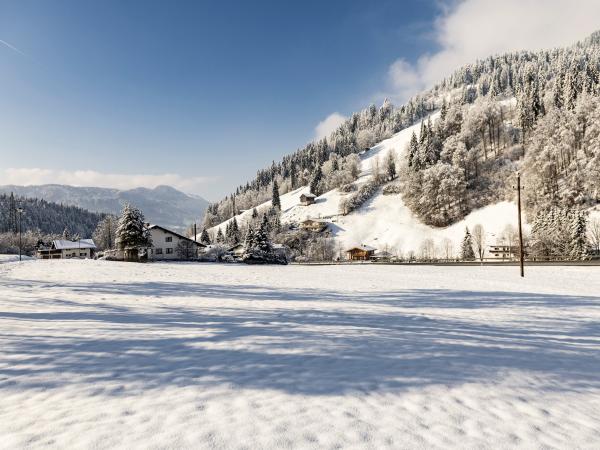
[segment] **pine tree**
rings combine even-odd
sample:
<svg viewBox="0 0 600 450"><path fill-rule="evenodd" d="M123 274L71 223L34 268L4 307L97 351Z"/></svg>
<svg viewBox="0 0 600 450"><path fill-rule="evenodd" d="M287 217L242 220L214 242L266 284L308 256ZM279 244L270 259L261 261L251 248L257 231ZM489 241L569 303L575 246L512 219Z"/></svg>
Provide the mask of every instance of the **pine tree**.
<svg viewBox="0 0 600 450"><path fill-rule="evenodd" d="M292 165L290 169L290 181L291 189L295 189L297 185L297 176L296 169L295 165Z"/></svg>
<svg viewBox="0 0 600 450"><path fill-rule="evenodd" d="M317 165L317 166L311 178L310 185L310 192L317 196L320 195L319 188L319 184L322 178L322 172L321 165Z"/></svg>
<svg viewBox="0 0 600 450"><path fill-rule="evenodd" d="M8 228L10 232L17 233L18 229L17 208L15 198L12 191L9 198L9 212L8 216L9 220Z"/></svg>
<svg viewBox="0 0 600 450"><path fill-rule="evenodd" d="M246 233L244 245L246 251L253 249L255 246L255 237L254 232L251 226L249 224L248 226L247 233Z"/></svg>
<svg viewBox="0 0 600 450"><path fill-rule="evenodd" d="M117 244L119 249L125 251L126 255L126 259L137 259L140 251L152 245L150 230L146 227L144 215L139 209L129 204L124 205L118 224L116 234Z"/></svg>
<svg viewBox="0 0 600 450"><path fill-rule="evenodd" d="M216 238L216 242L217 244L221 244L225 243L225 236L224 236L222 231L219 227Z"/></svg>
<svg viewBox="0 0 600 450"><path fill-rule="evenodd" d="M571 215L570 226L570 257L575 260L583 260L587 255L587 217L583 211L576 211Z"/></svg>
<svg viewBox="0 0 600 450"><path fill-rule="evenodd" d="M231 244L234 245L238 244L240 241L240 232L239 227L236 219L235 216L231 222Z"/></svg>
<svg viewBox="0 0 600 450"><path fill-rule="evenodd" d="M462 242L461 247L461 259L465 261L475 261L475 254L473 248L473 239L471 234L468 228L465 228L465 235Z"/></svg>
<svg viewBox="0 0 600 450"><path fill-rule="evenodd" d="M393 180L396 176L396 166L393 151L389 151L386 156L385 164L386 166L386 170L387 176L389 180Z"/></svg>
<svg viewBox="0 0 600 450"><path fill-rule="evenodd" d="M272 195L272 207L278 209L276 210L281 210L281 204L279 192L279 188L278 184L276 180L273 180Z"/></svg>
<svg viewBox="0 0 600 450"><path fill-rule="evenodd" d="M408 154L408 167L417 170L417 156L419 152L419 143L417 139L416 133L413 131L409 145Z"/></svg>
<svg viewBox="0 0 600 450"><path fill-rule="evenodd" d="M200 239L200 243L204 244L205 245L210 245L211 243L209 235L206 229L204 228L201 234Z"/></svg>

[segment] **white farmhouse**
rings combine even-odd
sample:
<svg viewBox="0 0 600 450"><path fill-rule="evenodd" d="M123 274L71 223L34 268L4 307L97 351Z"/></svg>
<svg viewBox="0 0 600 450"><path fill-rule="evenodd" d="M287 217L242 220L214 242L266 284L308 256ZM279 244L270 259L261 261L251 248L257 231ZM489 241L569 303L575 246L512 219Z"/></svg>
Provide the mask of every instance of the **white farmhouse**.
<svg viewBox="0 0 600 450"><path fill-rule="evenodd" d="M37 251L37 257L40 259L70 259L75 258L84 259L93 257L96 249L96 245L92 239L82 239L77 241L61 240L54 240L49 247L40 247Z"/></svg>
<svg viewBox="0 0 600 450"><path fill-rule="evenodd" d="M152 247L148 249L148 259L153 260L171 260L196 258L204 245L191 239L158 225L151 225L147 228L150 230L152 241ZM179 254L177 248L180 243L190 253L187 257Z"/></svg>

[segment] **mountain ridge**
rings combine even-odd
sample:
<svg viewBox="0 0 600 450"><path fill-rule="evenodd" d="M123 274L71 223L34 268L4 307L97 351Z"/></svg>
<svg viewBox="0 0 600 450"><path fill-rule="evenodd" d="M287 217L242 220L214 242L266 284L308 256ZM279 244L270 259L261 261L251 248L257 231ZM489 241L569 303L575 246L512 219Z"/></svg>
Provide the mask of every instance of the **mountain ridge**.
<svg viewBox="0 0 600 450"><path fill-rule="evenodd" d="M0 193L10 194L12 192L19 197L38 198L51 202L74 206L98 213L118 214L125 203L130 203L140 208L148 221L181 231L187 226L202 217L209 202L201 197L188 195L170 186L162 185L152 188L141 187L125 190L113 188L95 187L86 187L57 184L45 184L41 185L0 185Z"/></svg>

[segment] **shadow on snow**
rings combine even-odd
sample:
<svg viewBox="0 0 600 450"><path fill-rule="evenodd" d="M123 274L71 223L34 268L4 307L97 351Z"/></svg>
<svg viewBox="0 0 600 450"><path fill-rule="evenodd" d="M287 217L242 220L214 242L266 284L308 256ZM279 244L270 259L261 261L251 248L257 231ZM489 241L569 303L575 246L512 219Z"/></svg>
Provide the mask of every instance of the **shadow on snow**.
<svg viewBox="0 0 600 450"><path fill-rule="evenodd" d="M274 389L296 394L313 395L392 391L434 385L450 386L471 382L492 382L514 369L539 376L545 390L583 390L600 387L600 324L583 316L575 308L600 308L600 298L523 293L423 289L378 293L325 291L309 289L286 290L250 285L227 286L206 284L153 282L120 284L39 284L39 289L63 289L83 295L90 292L110 296L139 297L150 310L138 311L136 305L116 305L114 301L92 302L40 297L39 302L52 304L59 312L0 312L0 322L22 321L20 329L34 332L8 335L0 325L0 362L0 388L51 388L64 385L71 377L73 382L123 384L140 389L225 383L239 388ZM483 318L469 319L453 317L456 308L491 314L498 308L521 308L533 321L505 324L486 323ZM0 289L37 288L35 281L0 282ZM198 304L179 305L175 297L198 297ZM225 299L248 302L229 306L222 301L213 307L211 301ZM297 305L264 304L265 300L304 303ZM563 309L547 318L543 309ZM117 395L126 392L118 387L107 392ZM425 308L437 308L431 314Z"/></svg>

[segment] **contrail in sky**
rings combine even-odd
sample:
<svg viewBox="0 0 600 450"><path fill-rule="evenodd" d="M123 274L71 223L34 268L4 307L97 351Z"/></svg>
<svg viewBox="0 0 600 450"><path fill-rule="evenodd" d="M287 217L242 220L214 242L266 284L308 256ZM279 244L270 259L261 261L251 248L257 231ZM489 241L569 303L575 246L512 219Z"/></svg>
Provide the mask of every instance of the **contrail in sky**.
<svg viewBox="0 0 600 450"><path fill-rule="evenodd" d="M16 52L26 57L27 55L23 52L17 48L5 41L0 39L0 43L11 49Z"/></svg>

